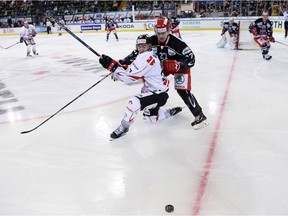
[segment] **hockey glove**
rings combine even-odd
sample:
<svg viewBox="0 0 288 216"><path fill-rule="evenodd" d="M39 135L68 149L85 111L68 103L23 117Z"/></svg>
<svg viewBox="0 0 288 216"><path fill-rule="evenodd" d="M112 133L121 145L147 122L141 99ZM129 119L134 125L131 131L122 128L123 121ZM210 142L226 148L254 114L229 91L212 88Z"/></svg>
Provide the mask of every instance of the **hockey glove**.
<svg viewBox="0 0 288 216"><path fill-rule="evenodd" d="M20 37L20 41L18 42L23 43L24 40L23 37Z"/></svg>
<svg viewBox="0 0 288 216"><path fill-rule="evenodd" d="M175 60L165 60L163 63L163 71L165 76L167 76L171 74L177 73L179 71L180 67L180 63Z"/></svg>
<svg viewBox="0 0 288 216"><path fill-rule="evenodd" d="M270 42L275 43L275 38L272 36L270 36L269 39Z"/></svg>
<svg viewBox="0 0 288 216"><path fill-rule="evenodd" d="M106 55L103 54L99 59L99 63L106 69L107 69L111 72L113 72L117 69L118 65L118 62L114 60L110 57Z"/></svg>

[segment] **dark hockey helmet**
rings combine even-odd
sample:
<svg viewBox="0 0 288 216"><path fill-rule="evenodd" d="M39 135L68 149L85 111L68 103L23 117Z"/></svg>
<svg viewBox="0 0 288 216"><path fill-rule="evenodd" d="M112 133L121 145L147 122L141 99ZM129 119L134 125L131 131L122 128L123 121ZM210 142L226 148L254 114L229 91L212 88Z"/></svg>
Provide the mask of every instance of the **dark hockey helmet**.
<svg viewBox="0 0 288 216"><path fill-rule="evenodd" d="M139 35L136 41L136 48L140 54L141 53L149 50L151 50L152 44L151 39L148 34L141 34L143 35ZM145 45L145 46L142 45L146 44Z"/></svg>
<svg viewBox="0 0 288 216"><path fill-rule="evenodd" d="M164 17L160 16L162 17L159 17L156 21L154 28L155 28L155 32L158 33L162 33L168 31L169 31L170 27L170 23L168 19L169 18Z"/></svg>
<svg viewBox="0 0 288 216"><path fill-rule="evenodd" d="M143 35L139 35L137 38L136 42L136 46L139 44L151 44L151 39L148 34L141 34Z"/></svg>

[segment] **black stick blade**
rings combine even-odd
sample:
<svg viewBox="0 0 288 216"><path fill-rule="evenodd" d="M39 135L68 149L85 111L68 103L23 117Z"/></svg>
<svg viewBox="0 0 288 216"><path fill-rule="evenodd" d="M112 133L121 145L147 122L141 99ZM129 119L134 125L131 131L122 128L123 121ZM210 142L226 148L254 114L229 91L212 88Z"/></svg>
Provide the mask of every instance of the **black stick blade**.
<svg viewBox="0 0 288 216"><path fill-rule="evenodd" d="M20 134L24 134L32 132L34 129L31 130L25 131L20 132L22 133Z"/></svg>

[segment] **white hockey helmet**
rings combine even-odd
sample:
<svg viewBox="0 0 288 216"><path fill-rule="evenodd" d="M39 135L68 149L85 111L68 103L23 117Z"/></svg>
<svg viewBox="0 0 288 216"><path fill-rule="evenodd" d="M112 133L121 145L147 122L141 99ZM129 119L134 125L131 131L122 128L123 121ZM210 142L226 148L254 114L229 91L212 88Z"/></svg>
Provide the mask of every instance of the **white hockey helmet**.
<svg viewBox="0 0 288 216"><path fill-rule="evenodd" d="M234 23L234 18L232 17L230 18L229 19L229 23Z"/></svg>

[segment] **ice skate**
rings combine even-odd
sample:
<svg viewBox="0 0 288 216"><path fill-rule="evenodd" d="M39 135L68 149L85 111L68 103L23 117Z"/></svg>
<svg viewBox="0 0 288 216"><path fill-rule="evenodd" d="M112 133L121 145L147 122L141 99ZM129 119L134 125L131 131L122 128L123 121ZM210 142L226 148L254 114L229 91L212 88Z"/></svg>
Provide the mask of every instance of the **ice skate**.
<svg viewBox="0 0 288 216"><path fill-rule="evenodd" d="M272 56L268 54L264 54L263 57L263 59L268 60L269 60L273 57Z"/></svg>
<svg viewBox="0 0 288 216"><path fill-rule="evenodd" d="M199 115L195 117L195 119L191 124L192 126L195 130L200 129L209 125L208 124L206 121L207 117L202 113L200 114Z"/></svg>
<svg viewBox="0 0 288 216"><path fill-rule="evenodd" d="M111 133L110 136L112 140L115 139L119 138L120 137L125 135L129 130L130 129L125 127L121 124L118 128Z"/></svg>
<svg viewBox="0 0 288 216"><path fill-rule="evenodd" d="M182 107L173 107L175 108L171 108L170 111L170 115L173 116L177 114L182 111Z"/></svg>
<svg viewBox="0 0 288 216"><path fill-rule="evenodd" d="M39 52L38 54L35 50L35 52L33 51L34 56L35 55L39 55Z"/></svg>
<svg viewBox="0 0 288 216"><path fill-rule="evenodd" d="M32 57L34 56L29 53L27 53L27 57Z"/></svg>

